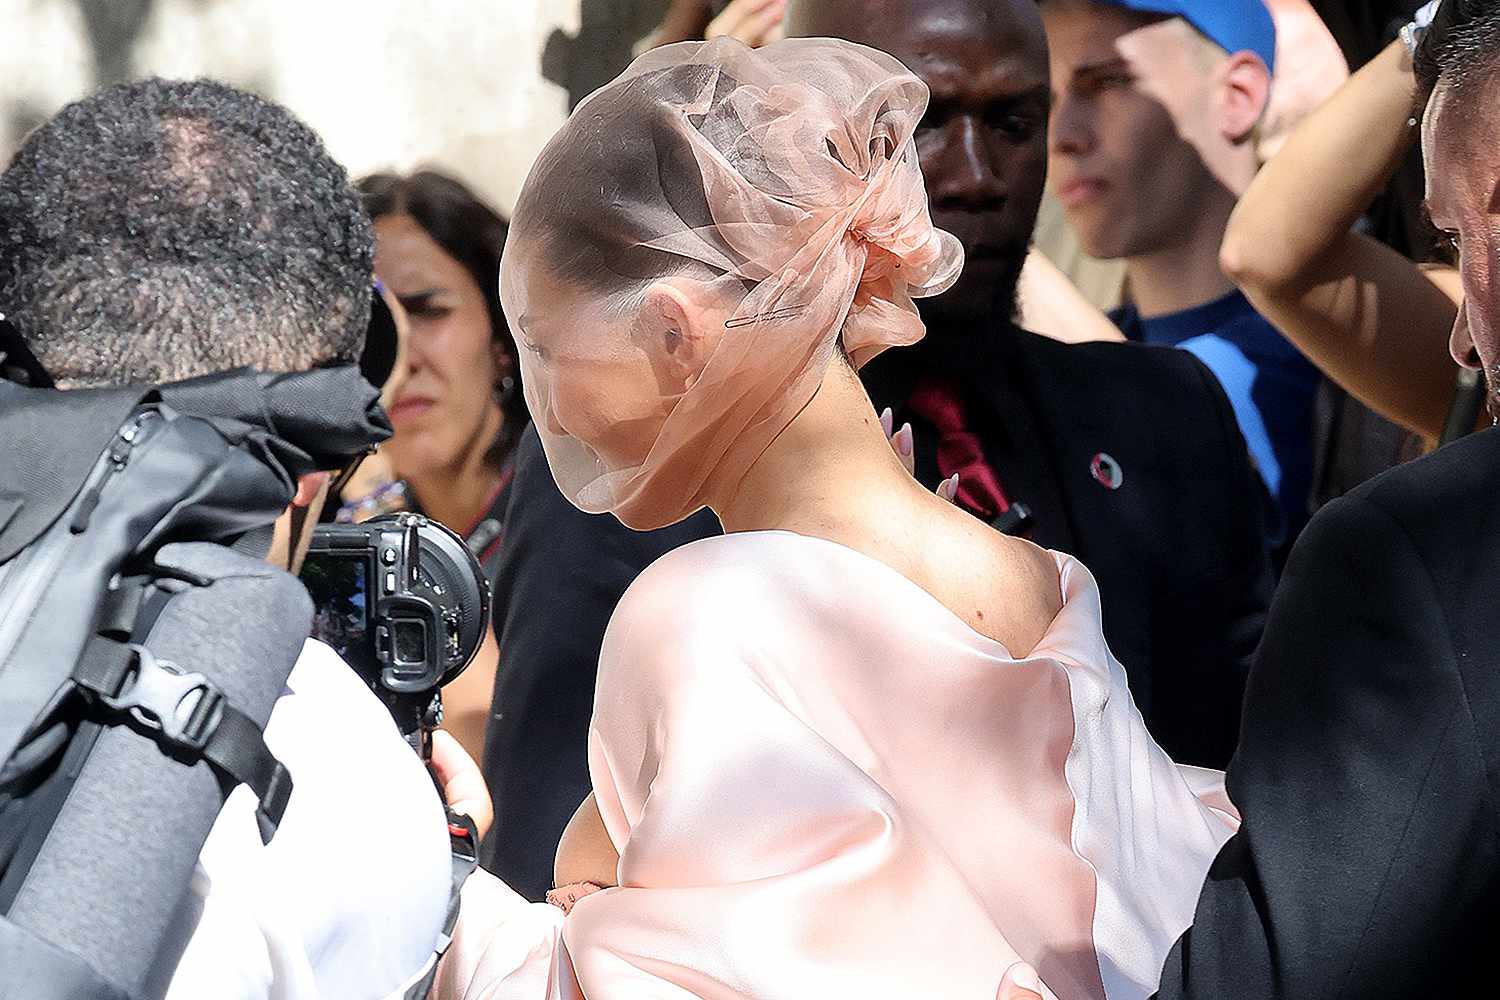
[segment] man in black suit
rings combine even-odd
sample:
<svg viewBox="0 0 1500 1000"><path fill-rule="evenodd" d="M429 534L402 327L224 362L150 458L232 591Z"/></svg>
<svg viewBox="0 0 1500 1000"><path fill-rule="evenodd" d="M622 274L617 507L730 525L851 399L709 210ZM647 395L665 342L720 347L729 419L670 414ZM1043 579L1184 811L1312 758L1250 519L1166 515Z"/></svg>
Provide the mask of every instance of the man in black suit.
<svg viewBox="0 0 1500 1000"><path fill-rule="evenodd" d="M930 333L922 346L888 352L861 372L875 402L914 426L917 477L930 486L959 471L959 503L993 524L1083 559L1103 592L1105 633L1157 738L1181 761L1223 767L1233 748L1247 662L1260 633L1271 584L1260 519L1265 499L1228 403L1210 372L1186 352L1115 343L1065 345L1018 329L1013 323L1015 288L1045 184L1049 83L1046 38L1033 0L821 0L788 6L786 23L790 34L835 36L879 47L903 60L934 92L917 139L935 223L960 237L968 255L964 275L950 291L921 305ZM533 431L522 440L495 600L502 659L483 761L498 815L483 861L520 891L535 895L549 885L553 846L573 809L589 789L584 748L596 660L605 625L624 589L651 560L675 546L719 530L708 513L661 533L636 537L611 519L573 512L553 486Z"/></svg>
<svg viewBox="0 0 1500 1000"><path fill-rule="evenodd" d="M1379 477L1325 507L1310 523L1290 557L1250 679L1239 748L1228 771L1228 788L1244 823L1214 860L1191 926L1167 958L1159 998L1385 998L1492 995L1493 948L1500 928L1500 543L1500 431L1489 429ZM1500 0L1446 0L1417 65L1437 87L1423 126L1430 213L1435 224L1458 235L1467 303L1453 334L1454 358L1489 375L1492 414L1500 414L1494 392L1500 369L1500 285L1492 268L1500 243L1494 224L1500 164L1493 142L1500 114Z"/></svg>

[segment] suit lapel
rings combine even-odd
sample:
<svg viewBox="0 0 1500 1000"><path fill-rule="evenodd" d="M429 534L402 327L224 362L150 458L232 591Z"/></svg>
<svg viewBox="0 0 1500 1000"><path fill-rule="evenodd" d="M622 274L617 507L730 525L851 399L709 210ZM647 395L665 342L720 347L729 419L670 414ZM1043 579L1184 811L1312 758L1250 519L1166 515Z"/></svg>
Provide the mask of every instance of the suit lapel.
<svg viewBox="0 0 1500 1000"><path fill-rule="evenodd" d="M1058 344L1034 334L1020 333L1016 352L1018 383L1032 405L1072 534L1070 552L1107 575L1111 561L1141 557L1132 544L1137 537L1154 537L1171 526L1149 526L1140 522L1149 516L1161 471L1153 446L1163 429L1153 426L1156 418L1143 408L1152 402L1137 393L1111 391L1108 379L1097 376L1097 367L1089 362L1087 346Z"/></svg>
<svg viewBox="0 0 1500 1000"><path fill-rule="evenodd" d="M1045 547L1072 553L1077 549L1073 514L1057 458L1057 429L1042 404L1045 382L1039 383L1024 338L1035 336L1013 329L994 331L995 350L979 360L965 377L968 398L974 420L986 428L986 455L1015 501L1030 507L1034 521L1025 536Z"/></svg>

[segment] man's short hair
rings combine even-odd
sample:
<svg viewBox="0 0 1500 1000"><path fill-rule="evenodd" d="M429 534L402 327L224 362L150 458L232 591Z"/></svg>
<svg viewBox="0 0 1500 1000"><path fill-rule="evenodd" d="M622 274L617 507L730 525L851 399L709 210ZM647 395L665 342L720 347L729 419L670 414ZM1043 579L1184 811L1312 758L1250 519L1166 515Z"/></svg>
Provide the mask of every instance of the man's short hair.
<svg viewBox="0 0 1500 1000"><path fill-rule="evenodd" d="M1416 55L1414 67L1418 81L1428 91L1440 83L1461 87L1486 77L1500 65L1500 0L1444 0Z"/></svg>
<svg viewBox="0 0 1500 1000"><path fill-rule="evenodd" d="M284 373L358 359L369 319L373 256L373 230L344 169L330 157L316 133L277 104L216 82L149 79L107 88L66 107L28 138L0 179L0 306L59 384L72 387L156 383L247 366Z"/></svg>

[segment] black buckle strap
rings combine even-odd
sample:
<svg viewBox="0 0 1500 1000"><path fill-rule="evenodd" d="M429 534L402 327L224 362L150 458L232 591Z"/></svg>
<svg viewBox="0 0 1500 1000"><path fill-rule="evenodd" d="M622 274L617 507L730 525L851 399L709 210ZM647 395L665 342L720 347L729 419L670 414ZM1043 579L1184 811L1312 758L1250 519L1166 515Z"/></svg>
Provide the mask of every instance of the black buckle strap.
<svg viewBox="0 0 1500 1000"><path fill-rule="evenodd" d="M150 576L127 578L106 593L100 606L95 630L107 638L123 641L143 641L173 594L171 584L163 585L163 581L176 580L171 570L153 565ZM186 580L188 584L203 585L194 580Z"/></svg>
<svg viewBox="0 0 1500 1000"><path fill-rule="evenodd" d="M183 672L174 664L158 660L143 646L133 644L128 647L135 655L115 693L96 691L96 702L114 712L129 714L148 735L170 748L194 756L204 756L209 739L219 727L227 702L221 690L200 673Z"/></svg>
<svg viewBox="0 0 1500 1000"><path fill-rule="evenodd" d="M257 822L263 843L269 843L284 813L293 785L290 774L265 745L262 729L252 719L231 705L217 685L200 673L183 671L175 664L158 659L144 646L97 639L87 646L75 672L75 682L90 695L95 704L106 710L106 721L128 720L132 727L180 757L204 760L236 784L246 784L258 797Z"/></svg>
<svg viewBox="0 0 1500 1000"><path fill-rule="evenodd" d="M217 770L246 785L255 793L259 801L256 816L262 843L270 842L289 802L293 787L291 775L265 744L262 731L249 717L226 704L222 719L206 745L203 755Z"/></svg>

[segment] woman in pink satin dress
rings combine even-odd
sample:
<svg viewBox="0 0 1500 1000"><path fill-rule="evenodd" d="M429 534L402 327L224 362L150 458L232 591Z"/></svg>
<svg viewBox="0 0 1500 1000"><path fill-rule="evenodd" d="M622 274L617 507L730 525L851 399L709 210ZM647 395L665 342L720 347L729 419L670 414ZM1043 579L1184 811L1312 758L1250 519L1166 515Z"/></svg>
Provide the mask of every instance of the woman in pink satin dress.
<svg viewBox="0 0 1500 1000"><path fill-rule="evenodd" d="M854 371L881 350L913 343L925 333L912 298L943 292L962 268L960 244L931 224L912 135L928 101L925 87L890 56L846 42L790 39L755 51L722 39L656 49L582 104L537 160L517 204L502 271L502 303L521 347L526 395L559 487L577 505L649 530L711 506L729 534L687 546L656 562L632 585L613 616L601 654L589 748L593 787L559 850L558 879L602 885L562 908L524 902L492 878L470 880L456 941L440 972L438 996L469 998L996 998L1025 985L1046 997L1129 999L1151 994L1168 948L1189 923L1205 871L1236 824L1218 773L1176 767L1149 736L1101 632L1098 588L1080 562L997 533L918 486L894 455Z"/></svg>

